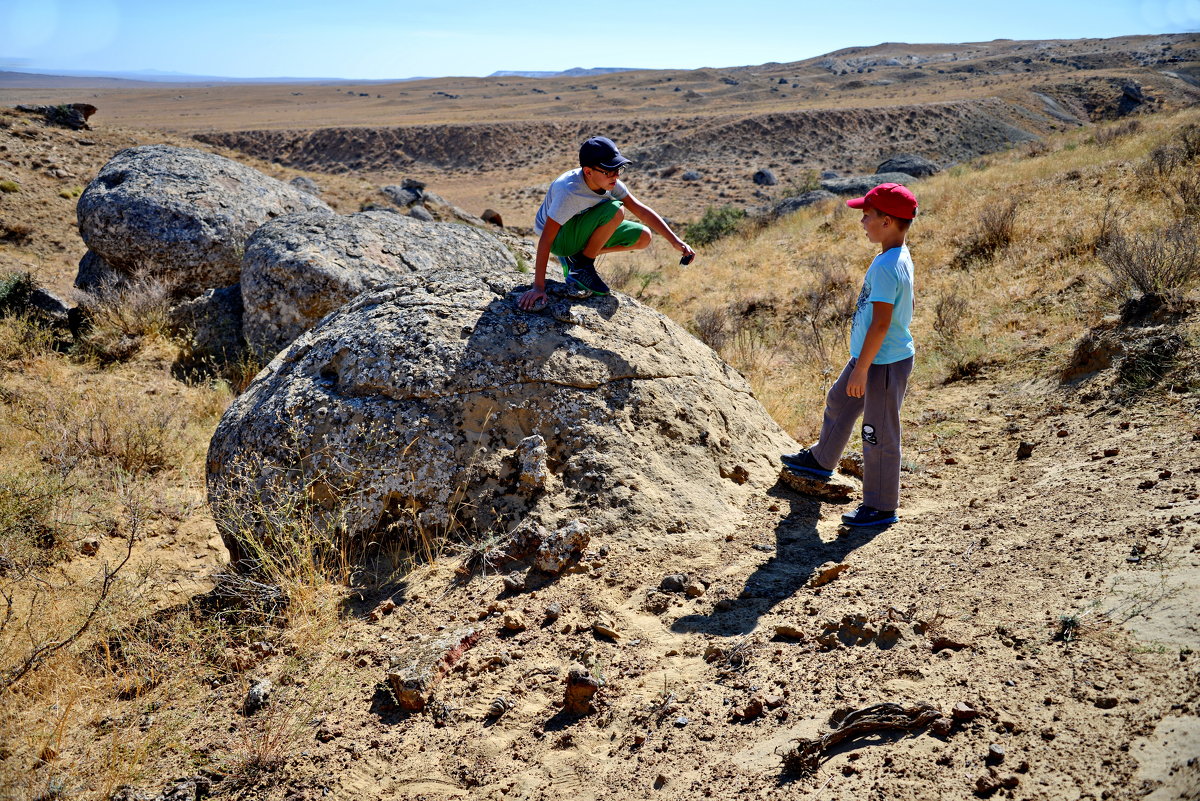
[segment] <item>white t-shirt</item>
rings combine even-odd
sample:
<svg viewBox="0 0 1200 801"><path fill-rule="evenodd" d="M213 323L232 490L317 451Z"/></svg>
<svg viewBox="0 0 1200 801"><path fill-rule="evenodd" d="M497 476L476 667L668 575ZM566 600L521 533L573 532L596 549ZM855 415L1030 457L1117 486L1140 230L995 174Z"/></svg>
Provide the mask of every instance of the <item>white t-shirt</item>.
<svg viewBox="0 0 1200 801"><path fill-rule="evenodd" d="M587 186L581 167L562 174L551 183L545 198L536 215L534 225L535 233L540 236L548 218L562 225L576 215L610 199L621 200L629 194L627 187L619 179L611 191L597 193Z"/></svg>

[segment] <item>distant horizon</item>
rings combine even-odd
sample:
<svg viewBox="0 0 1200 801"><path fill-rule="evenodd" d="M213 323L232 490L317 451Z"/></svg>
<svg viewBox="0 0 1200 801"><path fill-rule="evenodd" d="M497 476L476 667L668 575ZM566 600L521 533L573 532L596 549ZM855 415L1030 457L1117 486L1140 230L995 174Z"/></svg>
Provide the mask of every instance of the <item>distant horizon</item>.
<svg viewBox="0 0 1200 801"><path fill-rule="evenodd" d="M7 32L0 70L71 77L71 73L174 75L214 80L305 81L400 81L442 77L487 77L499 72L561 72L587 64L626 65L625 69L688 70L799 61L842 49L891 42L954 44L1008 40L1088 39L1187 33L1200 31L1200 0L1118 0L1100 5L1080 0L1011 0L1002 7L966 6L950 0L915 0L901 10L865 14L860 7L803 0L745 0L732 18L718 0L692 0L686 8L618 0L605 4L603 22L592 9L570 4L547 14L543 7L518 1L501 6L482 0L461 0L452 13L424 7L400 8L390 0L351 0L333 7L311 0L263 0L249 5L236 0L210 0L205 4L162 4L148 0L9 0L0 11L0 28Z"/></svg>

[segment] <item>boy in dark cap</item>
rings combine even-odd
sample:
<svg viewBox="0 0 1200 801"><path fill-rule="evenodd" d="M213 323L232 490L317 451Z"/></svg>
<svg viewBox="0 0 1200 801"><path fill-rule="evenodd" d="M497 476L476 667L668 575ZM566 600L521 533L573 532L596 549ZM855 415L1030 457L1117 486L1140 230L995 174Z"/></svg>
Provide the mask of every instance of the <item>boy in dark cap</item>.
<svg viewBox="0 0 1200 801"><path fill-rule="evenodd" d="M584 297L608 294L609 289L596 272L594 260L602 254L643 249L651 243L651 230L663 237L689 261L694 252L653 209L639 202L619 179L622 170L631 163L608 137L595 136L584 142L579 153L580 167L562 174L552 182L535 219L535 231L538 235L533 288L524 293L517 303L522 310L537 311L546 306L545 275L550 254L557 256L563 266L565 282L571 292ZM626 220L623 208L632 213L641 223Z"/></svg>
<svg viewBox="0 0 1200 801"><path fill-rule="evenodd" d="M863 420L861 431L863 454L863 503L852 513L842 516L843 523L852 526L886 525L895 522L900 490L901 442L900 409L916 353L909 327L913 312L913 261L904 240L918 209L913 193L901 184L885 183L875 187L863 197L847 201L847 205L863 212L860 222L869 241L882 247L865 274L851 328L850 360L827 395L823 424L817 445L780 457L784 465L794 472L827 479L833 473L860 414Z"/></svg>

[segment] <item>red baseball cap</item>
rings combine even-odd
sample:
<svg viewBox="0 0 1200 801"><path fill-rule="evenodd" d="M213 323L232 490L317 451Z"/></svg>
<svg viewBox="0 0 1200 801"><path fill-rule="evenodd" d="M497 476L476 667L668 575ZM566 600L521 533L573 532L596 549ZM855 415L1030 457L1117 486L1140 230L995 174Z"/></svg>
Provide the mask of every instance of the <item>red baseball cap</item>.
<svg viewBox="0 0 1200 801"><path fill-rule="evenodd" d="M864 197L856 198L846 201L849 207L857 209L869 206L881 212L901 219L910 220L915 218L918 206L917 200L911 191L903 185L895 183L883 183L870 190Z"/></svg>

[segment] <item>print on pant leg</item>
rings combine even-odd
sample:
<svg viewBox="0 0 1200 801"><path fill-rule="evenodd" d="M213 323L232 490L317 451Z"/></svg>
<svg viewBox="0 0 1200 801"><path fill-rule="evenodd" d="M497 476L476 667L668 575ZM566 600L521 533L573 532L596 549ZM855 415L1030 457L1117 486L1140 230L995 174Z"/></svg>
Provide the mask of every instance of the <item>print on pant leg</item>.
<svg viewBox="0 0 1200 801"><path fill-rule="evenodd" d="M875 427L869 424L864 424L862 427L861 434L862 440L866 443L872 445L877 445L878 443Z"/></svg>

